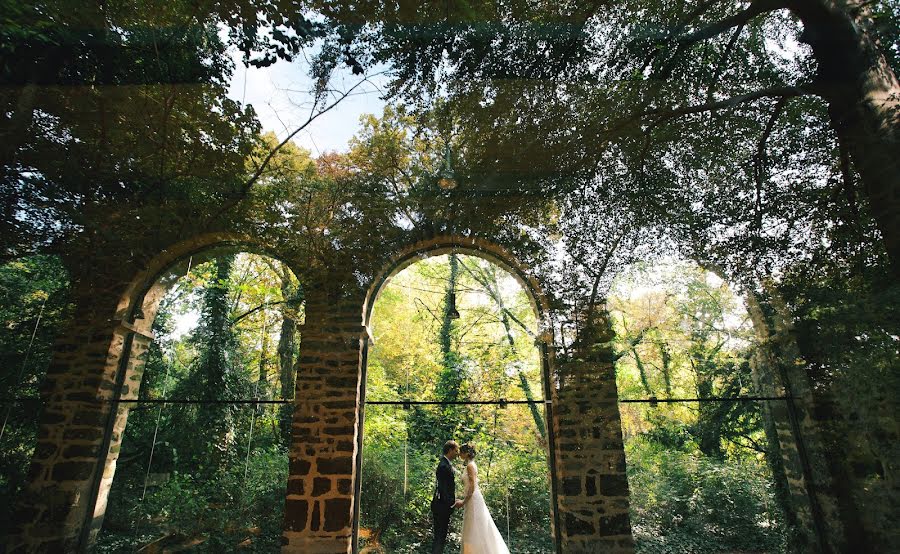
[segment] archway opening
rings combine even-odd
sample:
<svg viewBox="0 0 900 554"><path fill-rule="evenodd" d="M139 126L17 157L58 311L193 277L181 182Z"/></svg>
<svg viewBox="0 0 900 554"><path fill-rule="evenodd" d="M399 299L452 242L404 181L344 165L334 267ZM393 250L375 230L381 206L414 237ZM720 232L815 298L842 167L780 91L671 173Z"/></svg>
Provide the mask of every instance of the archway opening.
<svg viewBox="0 0 900 554"><path fill-rule="evenodd" d="M723 552L746 551L781 552L790 550L786 542L787 530L781 506L787 489L773 477L782 462L769 409L783 407L786 400L761 396L754 366L760 347L742 298L719 277L685 260L668 258L656 263L635 264L618 275L609 292L609 308L616 334L616 376L629 482L632 526L637 552L684 551Z"/></svg>
<svg viewBox="0 0 900 554"><path fill-rule="evenodd" d="M274 551L280 546L288 469L288 451L294 389L295 364L299 354L298 327L303 321L303 288L290 268L280 260L227 247L208 251L181 261L159 278L147 295L141 315L153 319L151 344L143 355L143 373L128 377L141 389L122 403L113 433L121 443L110 450L116 476L109 491L102 528L96 544L97 552L131 551L145 548L220 552L248 548L257 551Z"/></svg>
<svg viewBox="0 0 900 554"><path fill-rule="evenodd" d="M368 324L374 340L368 349L365 376L365 415L362 439L361 489L359 498L358 537L360 551L415 552L430 549L432 538L431 500L435 489L435 472L445 440L475 444L480 487L494 522L512 552L553 552L554 548L551 527L552 489L549 452L552 438L548 429L545 398L547 370L545 355L538 342L539 320L533 299L512 275L494 263L478 257L453 252L419 260L393 275L379 290ZM447 549L460 548L462 513L452 516ZM465 496L462 479L456 478L457 497Z"/></svg>

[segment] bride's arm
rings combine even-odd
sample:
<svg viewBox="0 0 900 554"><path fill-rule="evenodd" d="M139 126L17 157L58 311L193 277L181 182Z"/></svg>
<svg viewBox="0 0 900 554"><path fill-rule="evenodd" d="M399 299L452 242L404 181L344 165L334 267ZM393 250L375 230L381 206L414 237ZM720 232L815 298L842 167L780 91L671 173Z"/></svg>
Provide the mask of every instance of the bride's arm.
<svg viewBox="0 0 900 554"><path fill-rule="evenodd" d="M466 467L466 471L468 476L467 485L464 498L463 507L469 502L474 493L477 482L477 473L474 464L467 464Z"/></svg>

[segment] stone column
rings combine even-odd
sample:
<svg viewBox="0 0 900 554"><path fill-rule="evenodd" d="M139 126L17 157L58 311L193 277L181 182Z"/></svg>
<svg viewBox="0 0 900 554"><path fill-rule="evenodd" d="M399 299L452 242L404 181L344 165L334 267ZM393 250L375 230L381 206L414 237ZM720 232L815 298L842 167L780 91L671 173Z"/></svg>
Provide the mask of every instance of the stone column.
<svg viewBox="0 0 900 554"><path fill-rule="evenodd" d="M91 543L100 530L128 412L127 405L115 405L114 398L134 398L139 388L145 353L152 339L126 322L87 318L73 322L66 333L56 341L52 361L42 388L43 409L39 419L38 439L28 477L29 482L24 490L16 511L16 531L8 541L8 552L73 552Z"/></svg>
<svg viewBox="0 0 900 554"><path fill-rule="evenodd" d="M556 392L553 423L556 441L556 463L558 490L559 536L563 553L629 553L634 550L629 517L629 494L612 348L610 342L613 337L605 312L599 309L580 331L573 360L558 360L559 386Z"/></svg>
<svg viewBox="0 0 900 554"><path fill-rule="evenodd" d="M785 309L779 309L777 296L773 290L775 305L769 300L751 296L746 301L759 344L753 366L754 383L762 396L788 396L791 400L765 401L763 412L770 427L767 438L774 442L772 446L780 455L781 466L772 469L781 472L773 477L787 488L787 518L794 531L795 547L802 552L841 552L854 545L862 547L858 542L848 543L845 531L853 511L847 506L842 507L835 490L834 464L826 449L816 415L816 407L805 364L793 336L793 331ZM857 522L849 522L851 527L858 526Z"/></svg>
<svg viewBox="0 0 900 554"><path fill-rule="evenodd" d="M342 299L336 294L307 289L305 324L300 329L302 339L298 367L290 456L290 469L284 519L283 552L311 554L322 553L347 554L352 547L355 466L359 412L361 339L366 336L361 322L362 298Z"/></svg>

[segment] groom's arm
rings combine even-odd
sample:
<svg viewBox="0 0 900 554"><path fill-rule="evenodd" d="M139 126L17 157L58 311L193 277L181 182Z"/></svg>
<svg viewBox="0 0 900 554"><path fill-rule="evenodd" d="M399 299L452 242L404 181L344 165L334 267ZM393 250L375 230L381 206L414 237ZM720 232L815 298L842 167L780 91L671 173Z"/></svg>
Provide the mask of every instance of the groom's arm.
<svg viewBox="0 0 900 554"><path fill-rule="evenodd" d="M439 493L442 503L451 506L455 503L455 485L451 468L446 465L441 465L438 469L438 487Z"/></svg>

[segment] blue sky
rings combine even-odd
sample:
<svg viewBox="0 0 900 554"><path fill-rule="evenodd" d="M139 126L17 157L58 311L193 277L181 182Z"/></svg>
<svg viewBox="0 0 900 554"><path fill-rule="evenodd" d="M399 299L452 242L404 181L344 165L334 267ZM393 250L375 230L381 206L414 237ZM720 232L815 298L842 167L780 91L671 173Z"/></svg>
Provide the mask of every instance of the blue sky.
<svg viewBox="0 0 900 554"><path fill-rule="evenodd" d="M309 64L302 60L291 62L280 61L266 68L245 67L240 59L240 53L233 54L236 68L232 77L229 93L231 98L253 106L265 131L272 131L282 138L302 124L309 116L312 97L308 92L313 86L308 76ZM348 142L358 129L360 116L364 114L381 114L385 103L381 98L387 80L381 75L372 78L370 83L364 83L332 110L318 118L294 138L294 142L312 152L313 156L332 151L346 151ZM347 90L359 81L359 76L353 76L347 71L336 75L332 82L334 89Z"/></svg>

